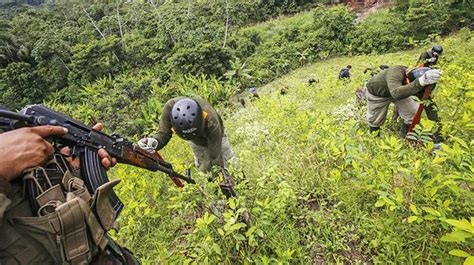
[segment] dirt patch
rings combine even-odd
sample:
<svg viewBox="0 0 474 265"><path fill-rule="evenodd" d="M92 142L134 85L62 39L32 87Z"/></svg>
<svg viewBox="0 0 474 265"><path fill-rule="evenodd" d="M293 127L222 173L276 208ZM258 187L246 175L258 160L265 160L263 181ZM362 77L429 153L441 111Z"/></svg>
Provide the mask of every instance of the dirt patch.
<svg viewBox="0 0 474 265"><path fill-rule="evenodd" d="M309 254L313 265L314 264L328 264L328 263L322 253L324 253L322 247L316 244L314 244L311 248Z"/></svg>
<svg viewBox="0 0 474 265"><path fill-rule="evenodd" d="M347 244L350 248L350 250L341 251L340 255L344 257L344 258L352 263L358 263L360 262L364 264L372 264L370 259L363 254L358 248L359 244L355 241L351 241Z"/></svg>
<svg viewBox="0 0 474 265"><path fill-rule="evenodd" d="M365 3L358 3L351 5L352 9L356 12L357 18L357 22L359 22L363 21L366 17L380 9L388 7L392 5L391 1L389 0L375 0L369 1L365 0L367 1L362 1Z"/></svg>

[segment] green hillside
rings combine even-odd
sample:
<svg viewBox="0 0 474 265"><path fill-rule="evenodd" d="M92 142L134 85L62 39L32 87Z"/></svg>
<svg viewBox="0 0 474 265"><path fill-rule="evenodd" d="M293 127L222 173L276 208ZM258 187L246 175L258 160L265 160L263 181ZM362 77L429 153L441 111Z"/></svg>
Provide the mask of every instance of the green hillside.
<svg viewBox="0 0 474 265"><path fill-rule="evenodd" d="M0 2L0 105L16 111L28 104L42 103L89 125L102 121L105 133L115 132L133 142L156 133L165 102L176 96L198 96L210 102L223 118L227 134L238 159L230 165L229 171L235 180L238 198L225 199L217 183L194 167L194 158L187 143L175 136L160 153L179 173L191 168L196 184L177 189L166 175L120 164L108 170L108 177L122 180L114 189L126 206L119 218L120 230L109 232L120 245L129 249L144 264L474 264L474 61L473 14L471 1L381 1L386 8L367 13L361 21L351 7L326 0L156 0L112 1L78 0L30 1L19 0ZM437 65L444 73L433 94L438 105L446 140L441 149L433 152L434 143L428 140L436 127L424 118L413 136L418 140L409 142L399 138L396 123L387 120L378 139L368 133L365 103L356 101L355 93L370 76L362 71L381 65L414 65L420 53L436 44L442 44L444 52ZM353 65L350 82L339 81L336 76L345 65ZM55 242L59 235L50 233L47 241L60 250L67 240ZM21 244L38 243L38 249L46 249L40 240L29 240L27 231ZM260 99L252 98L247 89L257 86ZM0 264L7 252L0 243ZM48 251L48 255L64 255L63 251ZM6 203L4 199L0 208L2 216ZM48 145L38 135L36 142ZM308 78L319 80L310 86ZM86 258L97 258L96 252Z"/></svg>
<svg viewBox="0 0 474 265"><path fill-rule="evenodd" d="M423 48L385 55L341 57L306 66L259 89L261 99L248 103L247 107L225 111L225 122L229 136L239 159L240 168L236 166L232 171L238 180L237 192L241 197L237 200L223 201L222 195L216 195L216 186L194 172L199 185L188 185L182 190L171 187L169 180L157 178L157 175L120 167L113 175L123 178L119 190L127 205L121 221L123 226L117 237L146 263L223 263L248 262L262 264L285 263L307 264L334 263L460 263L460 258L447 254L453 249L460 249L473 254L472 240L461 243L447 242L441 239L456 226L463 227L466 237L472 237L472 214L474 209L473 180L473 73L474 40L468 29L442 41L446 53L439 66L445 72L435 95L445 127L444 132L449 138L442 151L430 154L431 145L413 146L398 138L395 132L384 128L382 139L375 139L367 133L364 106L356 106L354 92L367 77L362 74L364 68L381 64L413 64ZM191 151L179 140L173 139L171 145L164 149L164 157L179 165L184 161L192 162ZM353 80L347 84L335 80L338 69L349 63L353 65ZM251 221L249 226L242 222L241 216L244 211L250 211ZM309 86L305 82L310 75L320 79L320 84ZM279 93L282 86L287 86L289 93L283 96ZM426 131L430 124L423 122ZM449 221L453 219L470 221Z"/></svg>

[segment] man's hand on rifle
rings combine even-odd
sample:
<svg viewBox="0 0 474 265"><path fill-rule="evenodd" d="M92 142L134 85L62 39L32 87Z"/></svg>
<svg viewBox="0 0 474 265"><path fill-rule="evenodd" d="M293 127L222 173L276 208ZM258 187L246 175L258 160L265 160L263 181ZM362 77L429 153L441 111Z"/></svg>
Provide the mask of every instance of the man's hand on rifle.
<svg viewBox="0 0 474 265"><path fill-rule="evenodd" d="M15 178L22 175L26 170L41 165L46 162L49 157L53 154L54 148L45 138L56 135L62 135L67 133L67 129L59 126L40 126L38 127L17 129L0 134L0 177L4 178L6 181L10 181Z"/></svg>
<svg viewBox="0 0 474 265"><path fill-rule="evenodd" d="M103 149L99 149L98 151L98 155L104 168L107 170L116 165L117 163L116 159L110 156L107 151ZM72 167L77 168L79 168L80 164L80 159L78 158L69 158L68 160L72 166ZM92 127L94 130L98 131L102 131L104 127L102 123L98 123ZM65 155L69 155L70 149L67 147L61 149L61 153Z"/></svg>

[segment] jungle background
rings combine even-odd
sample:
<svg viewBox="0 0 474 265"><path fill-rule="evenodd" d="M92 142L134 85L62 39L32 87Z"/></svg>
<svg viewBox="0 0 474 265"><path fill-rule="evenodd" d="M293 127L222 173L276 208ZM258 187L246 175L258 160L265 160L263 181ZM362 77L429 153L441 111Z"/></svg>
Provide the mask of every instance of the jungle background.
<svg viewBox="0 0 474 265"><path fill-rule="evenodd" d="M120 243L132 250L143 263L200 263L314 264L337 263L474 263L473 129L474 100L474 42L472 36L474 10L472 1L378 1L357 13L349 6L321 0L243 0L41 1L4 1L0 2L0 103L17 110L27 104L43 103L88 124L103 121L107 132L116 132L134 141L155 133L163 103L177 95L200 96L212 103L223 116L229 137L240 164L230 169L237 181L238 199L226 200L215 185L192 169L197 183L178 190L164 175L119 165L109 172L110 177L123 179L117 190L127 207L120 217L121 230L113 235ZM381 139L370 137L365 120L365 105L356 102L354 94L370 76L363 69L381 64L414 66L420 53L431 48L435 44L443 45L445 53L437 66L444 72L435 93L447 140L441 151L429 152L434 144L428 140L435 126L424 119L415 132L416 145L397 138L396 124L386 122ZM175 137L162 153L181 172L193 162L190 149ZM337 81L339 69L349 64L353 65L351 82ZM261 98L254 101L246 90L257 86ZM250 212L250 222L242 222L242 212ZM308 85L308 78L318 79L318 84Z"/></svg>

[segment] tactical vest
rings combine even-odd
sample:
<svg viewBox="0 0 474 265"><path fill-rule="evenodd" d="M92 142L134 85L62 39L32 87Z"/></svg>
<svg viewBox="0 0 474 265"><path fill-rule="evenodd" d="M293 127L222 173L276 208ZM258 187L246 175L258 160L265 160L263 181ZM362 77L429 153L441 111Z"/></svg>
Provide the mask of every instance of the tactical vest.
<svg viewBox="0 0 474 265"><path fill-rule="evenodd" d="M122 249L108 236L107 231L114 227L114 218L113 209L109 199L109 194L114 186L118 184L119 180L109 182L99 187L94 194L90 194L79 175L71 173L69 165L61 155L57 154L45 166L35 168L26 173L24 177L12 183L14 197L6 212L0 228L0 264L4 265L15 264L89 264L97 254L111 251L126 264Z"/></svg>

